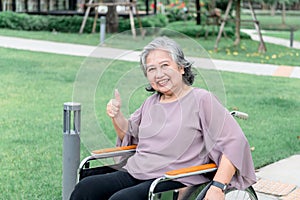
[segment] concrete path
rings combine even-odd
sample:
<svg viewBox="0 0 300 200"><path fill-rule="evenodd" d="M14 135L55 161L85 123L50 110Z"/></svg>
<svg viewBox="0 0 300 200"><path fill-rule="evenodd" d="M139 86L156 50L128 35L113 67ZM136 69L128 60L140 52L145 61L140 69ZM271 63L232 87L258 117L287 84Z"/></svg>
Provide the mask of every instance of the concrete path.
<svg viewBox="0 0 300 200"><path fill-rule="evenodd" d="M84 56L84 57L93 55L99 57L116 59L117 55L120 60L138 61L139 52L130 51L104 47L98 47L85 45L71 44L62 43L37 40L25 39L10 37L0 36L0 47L4 47L9 48L42 52L62 54L68 55L79 56ZM226 71L244 73L259 75L275 76L279 76L295 78L300 78L300 67L281 66L266 64L252 63L233 61L220 60L212 59L212 60L217 70ZM118 56L120 55L125 55L123 56Z"/></svg>
<svg viewBox="0 0 300 200"><path fill-rule="evenodd" d="M259 200L300 200L300 153L299 155L295 155L266 166L260 169L258 169L256 174L259 181L254 187L257 191L262 191L258 192Z"/></svg>
<svg viewBox="0 0 300 200"><path fill-rule="evenodd" d="M257 191L261 191L258 194L260 200L274 200L278 199L287 200L300 200L300 155L295 155L291 157L272 164L257 170L258 183L255 186ZM106 58L116 59L116 55L118 55L118 59L133 61L138 61L139 52L130 51L103 47L97 47L92 46L61 43L27 39L0 36L0 47L34 51L69 55L86 57L87 56L94 56ZM269 76L280 76L294 78L300 78L300 67L280 66L265 64L250 63L242 62L218 60L212 60L218 70ZM264 37L265 42L270 42L282 45L286 45L287 41L276 40L276 38ZM279 195L274 192L277 187L281 191L289 191L285 194L279 193ZM295 48L300 48L300 44L297 42L294 43ZM249 33L255 40L253 32ZM274 189L274 185L278 186Z"/></svg>
<svg viewBox="0 0 300 200"><path fill-rule="evenodd" d="M286 39L279 38L268 36L263 36L263 41L267 43L270 43L279 45L287 47L289 47L291 46L290 42L291 44L290 40ZM241 29L242 32L246 33L250 36L252 40L259 41L259 38L256 30L250 29ZM299 49L300 49L300 42L296 41L293 41L293 43L292 48ZM262 34L267 31L261 31L262 33Z"/></svg>

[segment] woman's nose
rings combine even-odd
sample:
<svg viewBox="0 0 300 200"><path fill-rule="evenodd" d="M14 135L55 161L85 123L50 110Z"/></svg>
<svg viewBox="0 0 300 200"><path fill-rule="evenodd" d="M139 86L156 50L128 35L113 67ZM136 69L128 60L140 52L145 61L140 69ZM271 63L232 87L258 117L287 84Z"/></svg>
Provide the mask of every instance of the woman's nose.
<svg viewBox="0 0 300 200"><path fill-rule="evenodd" d="M162 69L161 68L157 68L156 73L156 77L162 77L164 74Z"/></svg>

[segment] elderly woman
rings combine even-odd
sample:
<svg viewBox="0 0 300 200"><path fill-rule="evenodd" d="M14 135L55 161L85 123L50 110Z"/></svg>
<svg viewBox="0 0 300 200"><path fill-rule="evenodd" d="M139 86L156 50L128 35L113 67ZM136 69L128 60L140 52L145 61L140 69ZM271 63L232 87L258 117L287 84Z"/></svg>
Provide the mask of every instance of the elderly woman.
<svg viewBox="0 0 300 200"><path fill-rule="evenodd" d="M141 67L149 82L147 90L154 92L127 120L120 111L121 103L120 94L116 90L115 97L107 105L107 114L111 119L117 134L117 146L123 146L137 144L136 154L129 158L123 170L107 174L88 177L78 183L70 199L81 199L140 200L146 199L151 182L156 178L171 170L213 162L217 164L218 169L213 178L213 182L206 195L205 199L224 199L224 189L227 185L241 189L252 185L256 180L249 145L240 127L230 114L215 97L213 94L203 89L192 87L194 76L191 63L187 60L178 44L166 37L158 37L151 42L142 50L140 61ZM206 176L198 175L161 183L160 189L168 189L179 188L207 182Z"/></svg>

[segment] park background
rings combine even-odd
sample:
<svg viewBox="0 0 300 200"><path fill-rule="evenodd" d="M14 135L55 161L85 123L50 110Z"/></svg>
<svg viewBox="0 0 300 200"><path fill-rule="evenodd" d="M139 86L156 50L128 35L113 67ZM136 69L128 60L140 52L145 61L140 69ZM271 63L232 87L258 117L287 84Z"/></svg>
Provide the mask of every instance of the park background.
<svg viewBox="0 0 300 200"><path fill-rule="evenodd" d="M62 115L64 102L72 101L73 84L77 73L86 58L72 56L35 52L5 48L0 48L0 77L1 81L0 100L0 143L1 149L0 154L1 170L0 183L1 199L61 199L62 171ZM225 85L227 101L225 106L230 110L235 109L247 112L250 116L247 121L238 120L242 127L253 149L252 153L255 167L259 168L294 154L299 154L299 144L300 126L299 121L300 93L300 80L286 77L260 76L238 73L220 72ZM208 1L201 2L201 24L197 25L194 5L186 12L183 2L187 5L193 1L170 1L165 7L165 13L161 13L158 5L156 14L150 5L149 15L140 16L143 27L160 27L187 35L192 38L206 49L210 57L214 59L219 59L299 67L300 59L300 50L266 43L266 53L258 52L259 42L252 41L249 36L241 32L240 44L236 44L235 5L232 9L230 20L226 23L225 30L227 37L222 36L217 52L214 47L220 25L207 24L207 19L210 14L209 10ZM25 38L95 46L99 45L100 15L97 21L97 28L93 34L94 14L90 15L83 34L77 34L83 19L83 14L66 14L61 9L58 15L5 11L0 12L0 35ZM255 10L263 35L290 39L292 29L294 41L300 41L299 29L300 25L299 1L257 1ZM108 83L105 91L97 91L96 98L98 102L96 110L103 127L109 138L114 142L115 136L109 120L105 114L105 108L107 101L111 98L114 85ZM112 66L106 78L110 83L115 82L130 68L130 64L123 60L122 67ZM130 20L126 17L118 17L118 32L130 31ZM146 95L142 88L136 92L136 99L131 106L131 111L138 107ZM118 48L127 49L132 43L132 36L124 34L129 39L120 41ZM241 6L241 19L251 20L252 18L248 8ZM223 16L226 6L225 1L215 1ZM254 29L254 25L248 22L240 24L242 29ZM83 157L89 154L89 150L82 144L81 153ZM194 84L202 88L203 83L199 81ZM112 37L115 33L107 33L106 38ZM135 18L136 28L139 28L139 21ZM208 29L208 37L204 36ZM138 9L143 10L143 5Z"/></svg>

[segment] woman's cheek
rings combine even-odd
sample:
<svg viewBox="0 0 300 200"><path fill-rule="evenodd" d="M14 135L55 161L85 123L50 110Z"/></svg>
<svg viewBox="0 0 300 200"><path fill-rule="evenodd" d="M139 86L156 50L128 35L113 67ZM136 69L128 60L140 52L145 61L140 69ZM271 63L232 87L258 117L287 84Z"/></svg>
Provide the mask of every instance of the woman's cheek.
<svg viewBox="0 0 300 200"><path fill-rule="evenodd" d="M157 88L157 86L155 82L150 82L150 84L152 87L152 88L156 90Z"/></svg>

